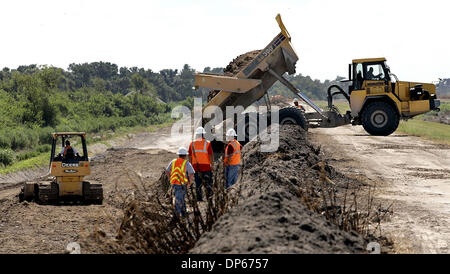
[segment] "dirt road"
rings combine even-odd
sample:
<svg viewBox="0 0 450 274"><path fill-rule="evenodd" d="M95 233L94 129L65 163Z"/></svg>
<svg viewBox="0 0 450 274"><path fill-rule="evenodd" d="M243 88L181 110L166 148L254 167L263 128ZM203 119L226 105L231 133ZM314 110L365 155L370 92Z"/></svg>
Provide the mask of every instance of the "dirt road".
<svg viewBox="0 0 450 274"><path fill-rule="evenodd" d="M391 236L395 243L395 251L401 253L450 253L450 147L445 145L437 144L420 138L398 133L385 137L369 136L361 126L350 126L328 129L312 129L312 138L316 144L322 144L322 149L334 156L334 160L331 164L346 174L356 176L367 177L370 182L377 185L377 197L389 203L393 203L393 214L390 221L383 223L382 228L387 235Z"/></svg>

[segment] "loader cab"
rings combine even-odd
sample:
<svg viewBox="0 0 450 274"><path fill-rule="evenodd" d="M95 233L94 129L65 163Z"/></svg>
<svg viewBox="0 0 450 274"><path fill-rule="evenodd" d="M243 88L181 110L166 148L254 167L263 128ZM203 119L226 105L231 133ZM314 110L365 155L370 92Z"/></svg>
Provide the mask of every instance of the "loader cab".
<svg viewBox="0 0 450 274"><path fill-rule="evenodd" d="M85 133L68 132L66 133L55 133L51 136L53 137L52 144L51 157L50 161L52 162L73 163L77 163L81 161L88 161L88 155L86 143ZM70 141L72 149L68 149L65 154L60 152L64 149L66 145L66 141ZM76 147L77 154L74 149Z"/></svg>
<svg viewBox="0 0 450 274"><path fill-rule="evenodd" d="M67 180L73 182L82 182L84 176L90 175L90 166L87 149L86 140L86 134L83 132L60 132L52 134L52 146L50 164L50 174L56 177L58 184L62 180ZM65 144L65 140L70 140L71 146L77 148L78 155L61 155L61 151Z"/></svg>
<svg viewBox="0 0 450 274"><path fill-rule="evenodd" d="M367 90L374 92L386 92L389 88L389 83L391 82L389 70L388 66L386 64L386 58L372 58L370 59L359 59L353 60L352 64L349 65L349 76L352 83L349 87L349 95L354 90Z"/></svg>

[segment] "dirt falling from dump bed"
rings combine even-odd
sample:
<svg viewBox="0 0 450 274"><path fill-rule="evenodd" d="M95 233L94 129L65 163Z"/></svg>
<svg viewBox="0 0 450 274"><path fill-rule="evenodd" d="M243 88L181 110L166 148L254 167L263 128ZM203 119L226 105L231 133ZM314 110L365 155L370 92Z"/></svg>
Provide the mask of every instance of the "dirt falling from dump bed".
<svg viewBox="0 0 450 274"><path fill-rule="evenodd" d="M224 75L229 76L235 76L254 59L259 54L261 50L254 50L238 56L225 67L224 71ZM211 90L208 96L208 101L209 101L221 91L219 90Z"/></svg>
<svg viewBox="0 0 450 274"><path fill-rule="evenodd" d="M365 244L363 237L355 232L345 232L336 225L331 223L323 216L308 209L301 201L298 190L315 189L311 192L315 197L326 191L323 185L318 184L320 177L318 170L318 164L323 162L319 150L309 144L306 133L298 127L291 126L280 128L280 145L277 153L265 153L260 151L260 143L256 142L250 143L243 149L243 171L241 180L232 188L239 188L241 196L238 205L218 220L211 231L204 234L190 252L195 253L359 253L363 252ZM334 181L334 187L341 192L350 180L335 172L333 168L325 164L324 169L326 175ZM358 182L352 182L354 188L358 187Z"/></svg>

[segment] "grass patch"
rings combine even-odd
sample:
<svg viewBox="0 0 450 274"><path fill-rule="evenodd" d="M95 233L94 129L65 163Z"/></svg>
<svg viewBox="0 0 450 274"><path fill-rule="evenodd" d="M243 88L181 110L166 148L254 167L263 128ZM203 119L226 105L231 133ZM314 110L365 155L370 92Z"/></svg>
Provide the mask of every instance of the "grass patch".
<svg viewBox="0 0 450 274"><path fill-rule="evenodd" d="M0 169L0 174L5 174L12 173L27 169L39 167L49 163L49 153L42 153L37 156L22 161L18 161L9 166Z"/></svg>
<svg viewBox="0 0 450 274"><path fill-rule="evenodd" d="M398 128L398 131L411 135L425 138L430 140L439 142L441 143L450 144L450 125L443 124L434 122L425 121L418 119L412 119L408 121L401 121Z"/></svg>

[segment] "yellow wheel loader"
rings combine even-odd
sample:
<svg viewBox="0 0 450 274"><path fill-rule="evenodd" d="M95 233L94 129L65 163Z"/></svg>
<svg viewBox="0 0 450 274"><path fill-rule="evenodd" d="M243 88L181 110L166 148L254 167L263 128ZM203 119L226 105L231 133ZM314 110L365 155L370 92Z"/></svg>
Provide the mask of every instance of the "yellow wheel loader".
<svg viewBox="0 0 450 274"><path fill-rule="evenodd" d="M270 111L270 102L267 91L276 81L280 82L311 107L315 111L303 113L300 109L293 107L284 108L279 110L279 124L298 124L306 130L310 127L335 127L348 124L362 125L367 132L372 135L388 135L396 131L400 119L407 119L432 110L439 110L440 101L436 97L436 85L430 84L398 81L397 77L391 73L385 58L359 59L354 60L349 66L349 79L344 81L350 84L347 92L337 85L329 86L328 91L328 110L323 110L313 102L283 76L284 73L294 74L298 57L291 43L291 37L284 25L279 14L276 18L281 31L256 57L233 76L201 73L195 73L195 88L202 87L217 91L203 109L203 125L214 117L212 105L220 107L225 114L227 106L242 106L244 109L264 97ZM341 93L349 102L351 110L342 115L333 104L333 97ZM247 135L253 129L249 129L250 120L246 115L244 131L238 131L238 140L248 140ZM264 115L258 115L258 119L270 119Z"/></svg>
<svg viewBox="0 0 450 274"><path fill-rule="evenodd" d="M61 202L79 202L87 204L102 204L103 198L103 189L101 184L96 184L84 181L84 177L90 174L90 163L87 150L86 141L86 134L83 132L60 132L52 134L52 146L50 160L49 175L46 180L41 180L34 182L26 182L23 187L19 195L19 201L34 201L40 204L55 204ZM82 146L82 151L78 152L65 141L74 138L79 139ZM59 140L61 140L61 151L57 150L57 145Z"/></svg>

